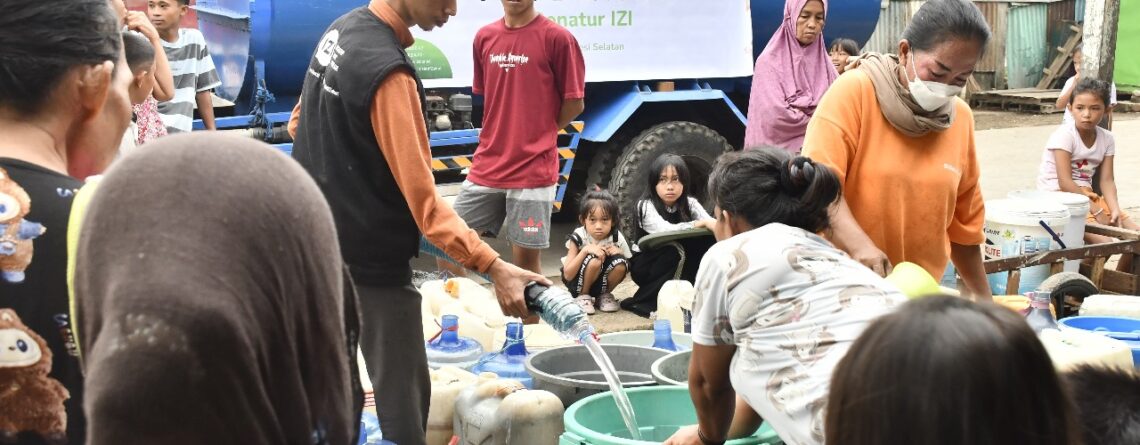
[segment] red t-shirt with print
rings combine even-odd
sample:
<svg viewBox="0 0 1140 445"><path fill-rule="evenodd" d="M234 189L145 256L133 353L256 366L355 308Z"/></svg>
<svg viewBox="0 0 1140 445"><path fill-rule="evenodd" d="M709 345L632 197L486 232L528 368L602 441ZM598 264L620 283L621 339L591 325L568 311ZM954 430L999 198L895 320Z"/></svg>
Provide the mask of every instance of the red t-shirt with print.
<svg viewBox="0 0 1140 445"><path fill-rule="evenodd" d="M580 47L571 32L540 14L530 23L520 28L508 28L499 20L480 29L474 40L474 69L473 92L485 96L483 125L479 144L467 179L476 184L489 187L512 189L545 187L556 184L558 179L557 120L564 100L580 99L584 97L585 66Z"/></svg>

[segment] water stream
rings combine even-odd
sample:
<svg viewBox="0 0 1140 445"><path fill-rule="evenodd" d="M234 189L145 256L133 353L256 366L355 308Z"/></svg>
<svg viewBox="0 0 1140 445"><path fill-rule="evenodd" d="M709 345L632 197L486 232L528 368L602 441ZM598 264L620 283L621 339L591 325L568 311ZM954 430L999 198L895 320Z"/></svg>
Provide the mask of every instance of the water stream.
<svg viewBox="0 0 1140 445"><path fill-rule="evenodd" d="M540 314L541 318L563 335L580 341L596 362L611 390L615 403L632 440L641 440L641 435L632 406L624 390L614 365L597 340L593 326L589 324L587 316L569 293L561 289L548 287L532 283L528 285L525 293L528 306Z"/></svg>
<svg viewBox="0 0 1140 445"><path fill-rule="evenodd" d="M641 441L641 435L633 408L621 384L618 374L611 361L593 335L583 335L580 339L582 345L586 347L597 363L610 387L613 398L632 439Z"/></svg>

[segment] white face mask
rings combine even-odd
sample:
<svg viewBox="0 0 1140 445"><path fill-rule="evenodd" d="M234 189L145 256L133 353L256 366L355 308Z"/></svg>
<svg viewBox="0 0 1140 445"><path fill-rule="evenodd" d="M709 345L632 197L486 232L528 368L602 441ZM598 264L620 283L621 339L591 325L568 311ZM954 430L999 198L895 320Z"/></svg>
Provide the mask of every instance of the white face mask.
<svg viewBox="0 0 1140 445"><path fill-rule="evenodd" d="M949 85L937 82L922 80L918 75L914 61L915 57L913 51L908 55L909 63L914 72L914 79L909 81L909 88L912 96L917 104L924 109L932 112L941 108L961 92L962 87Z"/></svg>

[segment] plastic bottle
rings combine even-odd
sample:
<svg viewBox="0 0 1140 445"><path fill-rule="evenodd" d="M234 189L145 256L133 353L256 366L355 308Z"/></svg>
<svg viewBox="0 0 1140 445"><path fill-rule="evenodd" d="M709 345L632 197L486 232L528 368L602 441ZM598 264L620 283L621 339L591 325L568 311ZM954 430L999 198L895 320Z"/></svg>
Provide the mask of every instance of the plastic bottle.
<svg viewBox="0 0 1140 445"><path fill-rule="evenodd" d="M526 303L529 309L539 314L542 319L562 335L572 339L579 340L586 336L594 336L594 328L588 321L587 315L566 290L547 286L532 282L526 286L524 293Z"/></svg>
<svg viewBox="0 0 1140 445"><path fill-rule="evenodd" d="M458 332L458 317L454 315L444 315L441 317L442 323L442 330L438 338L426 343L426 350L429 367L436 369L448 364L465 370L477 363L479 356L483 354L483 349L479 342L467 337L459 337Z"/></svg>
<svg viewBox="0 0 1140 445"><path fill-rule="evenodd" d="M659 319L654 321L654 342L651 347L671 351L679 351L685 350L674 343L672 336L672 332L670 320L663 320Z"/></svg>
<svg viewBox="0 0 1140 445"><path fill-rule="evenodd" d="M1050 310L1051 292L1037 291L1035 292L1030 292L1026 294L1030 301L1030 310L1026 317L1027 322L1034 332L1040 333L1044 330L1049 329L1060 330Z"/></svg>
<svg viewBox="0 0 1140 445"><path fill-rule="evenodd" d="M507 338L499 352L492 352L484 355L472 369L473 373L491 372L502 378L520 381L527 389L533 389L533 381L526 369L525 363L529 354L525 346L523 334L523 325L519 322L511 322L506 325Z"/></svg>

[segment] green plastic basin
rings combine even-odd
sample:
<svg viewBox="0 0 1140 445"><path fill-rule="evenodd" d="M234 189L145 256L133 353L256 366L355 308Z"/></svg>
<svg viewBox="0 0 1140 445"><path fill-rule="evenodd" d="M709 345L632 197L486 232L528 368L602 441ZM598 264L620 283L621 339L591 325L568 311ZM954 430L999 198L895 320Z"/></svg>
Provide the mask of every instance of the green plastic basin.
<svg viewBox="0 0 1140 445"><path fill-rule="evenodd" d="M630 439L610 392L592 395L573 404L564 414L565 431L560 437L559 445L639 445L660 443L667 439L681 427L697 423L697 417L687 387L667 386L657 386L625 389L633 407L643 439L639 441ZM772 429L766 423L752 436L727 442L728 445L779 445L783 443Z"/></svg>

